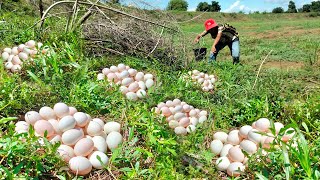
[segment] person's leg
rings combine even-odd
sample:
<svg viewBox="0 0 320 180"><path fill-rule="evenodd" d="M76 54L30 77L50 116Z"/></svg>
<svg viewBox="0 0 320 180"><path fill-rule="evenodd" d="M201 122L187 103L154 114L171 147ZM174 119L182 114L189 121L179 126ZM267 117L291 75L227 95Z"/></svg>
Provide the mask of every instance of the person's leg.
<svg viewBox="0 0 320 180"><path fill-rule="evenodd" d="M220 50L224 48L226 46L224 44L218 43L216 46L216 51L217 52L213 53L210 51L209 59L208 63L215 62L218 54Z"/></svg>
<svg viewBox="0 0 320 180"><path fill-rule="evenodd" d="M231 54L233 58L233 64L238 64L240 60L240 44L239 39L235 39L230 45L229 43L229 48L231 52Z"/></svg>

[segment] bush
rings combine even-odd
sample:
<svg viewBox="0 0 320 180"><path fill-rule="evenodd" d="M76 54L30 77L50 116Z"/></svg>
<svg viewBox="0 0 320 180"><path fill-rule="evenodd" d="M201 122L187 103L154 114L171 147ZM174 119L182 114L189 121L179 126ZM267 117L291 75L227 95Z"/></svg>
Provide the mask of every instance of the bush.
<svg viewBox="0 0 320 180"><path fill-rule="evenodd" d="M281 7L277 7L276 9L275 7L272 11L272 13L284 13L284 9Z"/></svg>

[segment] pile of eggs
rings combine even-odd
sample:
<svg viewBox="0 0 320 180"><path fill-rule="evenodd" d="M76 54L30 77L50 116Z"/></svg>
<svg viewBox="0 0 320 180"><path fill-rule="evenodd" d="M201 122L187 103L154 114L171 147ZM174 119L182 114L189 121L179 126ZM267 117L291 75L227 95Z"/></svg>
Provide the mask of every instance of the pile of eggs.
<svg viewBox="0 0 320 180"><path fill-rule="evenodd" d="M189 76L191 76L192 81L193 81L201 85L203 91L208 92L213 90L214 88L214 83L216 82L217 78L213 75L209 75L204 73L197 70L193 70L188 72Z"/></svg>
<svg viewBox="0 0 320 180"><path fill-rule="evenodd" d="M271 125L270 121L266 118L261 118L254 122L252 126L248 125L243 126L238 130L233 130L228 133L222 132L216 132L214 135L214 140L210 143L210 148L212 152L220 157L216 161L216 168L220 171L227 171L228 176L233 176L235 177L240 176L240 172L244 172L246 164L248 159L243 152L246 152L249 156L257 152L259 147L261 147L264 149L270 149L270 144L274 142L275 136L270 132ZM292 128L288 128L285 132L281 139L282 141L287 142L293 137L294 133L289 134L288 131L292 131ZM281 122L274 123L275 130L276 136L284 126ZM267 156L267 152L263 150L262 154Z"/></svg>
<svg viewBox="0 0 320 180"><path fill-rule="evenodd" d="M173 101L169 100L164 103L164 102L159 103L155 108L155 112L164 116L169 124L169 127L172 128L177 135L186 135L187 133L191 133L196 130L196 126L198 123L202 123L208 119L208 112L203 110L197 109L196 109L192 106L178 99L174 99Z"/></svg>
<svg viewBox="0 0 320 180"><path fill-rule="evenodd" d="M61 144L58 148L57 152L62 158L64 160L69 163L69 167L71 171L78 175L86 175L93 169L91 168L102 169L108 162L108 158L106 154L107 149L114 150L122 141L122 136L120 132L121 125L115 121L104 123L104 121L98 118L93 119L87 114L83 112L78 112L76 108L70 107L63 103L56 103L53 108L45 106L40 109L39 112L34 111L30 111L25 114L25 121L20 121L16 123L15 131L18 133L23 133L28 132L29 126L33 126L36 136L48 139L50 143L55 143L60 142ZM102 163L99 162L98 156L99 156Z"/></svg>
<svg viewBox="0 0 320 180"><path fill-rule="evenodd" d="M120 86L120 91L125 95L127 99L134 101L144 98L147 94L147 90L153 86L154 84L154 76L151 74L146 74L142 72L138 72L138 71L123 64L119 64L118 66L112 66L109 68L104 68L101 73L98 74L97 78L98 80L102 80L107 79L110 83L115 83Z"/></svg>
<svg viewBox="0 0 320 180"><path fill-rule="evenodd" d="M12 72L19 72L21 69L22 64L23 66L23 62L27 62L28 60L32 60L32 58L36 58L37 53L38 55L40 50L42 54L46 54L48 50L49 49L42 49L43 44L39 42L37 44L34 40L30 40L24 44L21 44L12 48L4 48L2 54L2 59L4 60L6 69L11 71Z"/></svg>

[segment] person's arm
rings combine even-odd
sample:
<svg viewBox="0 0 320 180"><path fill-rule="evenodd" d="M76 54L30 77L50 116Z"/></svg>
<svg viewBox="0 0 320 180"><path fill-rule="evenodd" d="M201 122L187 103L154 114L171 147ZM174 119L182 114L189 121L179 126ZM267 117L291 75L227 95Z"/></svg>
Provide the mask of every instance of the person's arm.
<svg viewBox="0 0 320 180"><path fill-rule="evenodd" d="M215 40L211 49L211 52L215 53L216 52L216 48L215 47L218 43L219 42L222 35L222 31L219 31L216 38L215 39Z"/></svg>
<svg viewBox="0 0 320 180"><path fill-rule="evenodd" d="M196 43L198 43L201 37L202 37L208 34L208 32L207 31L203 31L201 34L197 35L197 36L194 41Z"/></svg>

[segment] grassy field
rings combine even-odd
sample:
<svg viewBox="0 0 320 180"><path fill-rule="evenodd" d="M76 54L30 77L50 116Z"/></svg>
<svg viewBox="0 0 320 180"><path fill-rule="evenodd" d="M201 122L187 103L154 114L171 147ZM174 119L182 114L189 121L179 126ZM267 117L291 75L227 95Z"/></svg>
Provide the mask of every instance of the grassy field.
<svg viewBox="0 0 320 180"><path fill-rule="evenodd" d="M62 168L67 165L54 154L58 145L41 147L34 135L22 135L30 137L26 142L22 142L14 132L14 123L30 110L37 110L44 105L51 106L60 101L76 107L79 111L83 111L107 121L112 120L121 122L124 136L124 143L112 153L108 168L97 171L84 178L95 179L155 179L219 179L226 178L225 174L217 171L214 167L215 158L209 147L215 131L227 131L251 123L262 117L281 122L300 131L296 137L300 143L298 151L291 149L287 153L275 148L270 149L270 159L254 156L250 156L249 165L241 179L259 179L259 174L269 179L298 179L319 179L320 137L320 59L320 18L309 17L305 14L294 15L290 14L275 15L265 14L254 14L250 15L236 14L207 13L197 19L181 25L187 40L188 53L192 56L192 39L203 30L203 21L211 16L221 23L229 22L239 30L241 45L241 65L234 66L227 48L219 54L217 63L209 65L205 62L193 62L180 71L174 71L157 61L126 57L107 56L100 58L86 56L82 41L77 38L77 34L65 34L55 31L55 21L41 37L34 28L28 29L38 19L27 15L22 18L11 12L0 14L6 23L0 23L0 48L25 42L30 39L39 40L53 48L54 52L49 59L36 59L34 67L26 67L21 73L11 74L4 70L3 63L0 63L0 130L0 179L36 178L41 179L72 179L73 175ZM146 100L135 102L126 101L116 87L110 87L107 82L96 81L96 74L103 68L120 63L124 63L134 68L155 74L157 78L157 85ZM164 121L150 110L160 102L173 99L178 97L197 108L209 110L212 120L203 123L196 132L187 136L176 136ZM182 80L181 75L192 69L196 69L217 75L219 80L213 94L202 92L200 88ZM197 13L174 13L179 21L185 21L197 15ZM272 49L271 54L263 65L255 87L253 87L260 63ZM212 42L209 36L205 38L204 45L209 49Z"/></svg>

